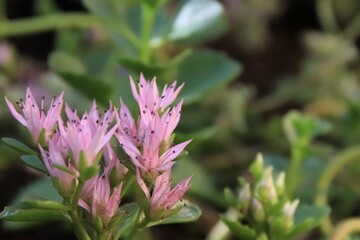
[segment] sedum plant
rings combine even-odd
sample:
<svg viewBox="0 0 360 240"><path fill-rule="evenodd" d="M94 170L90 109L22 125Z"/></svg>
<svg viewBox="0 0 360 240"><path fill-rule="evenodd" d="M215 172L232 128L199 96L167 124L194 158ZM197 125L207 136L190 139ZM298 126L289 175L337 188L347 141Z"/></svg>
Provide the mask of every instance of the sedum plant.
<svg viewBox="0 0 360 240"><path fill-rule="evenodd" d="M65 103L66 120L61 117L63 102L63 92L51 102L49 109L46 113L44 97L39 106L28 87L25 98L16 103L22 111L22 115L6 97L6 102L14 118L26 127L31 136L33 146L29 147L13 139L2 139L10 146L26 154L21 158L26 164L46 174L50 177L54 187L63 199L62 203L43 199L27 199L16 206L6 207L0 216L3 220L16 221L36 221L59 220L71 224L78 239L133 239L141 229L159 224L193 221L200 217L200 210L194 205L185 202L182 198L190 186L191 176L172 187L171 171L176 159L191 141L189 140L175 145L173 132L180 120L182 101L170 108L183 86L176 87L176 82L164 88L160 94L155 78L150 82L141 75L138 85L131 78L131 89L141 112L136 121L121 99L120 111L110 103L101 115L94 100L89 111L80 115ZM129 190L135 179L139 188L135 198ZM124 195L128 195L133 202L124 203ZM119 157L122 150L128 157L124 158Z"/></svg>
<svg viewBox="0 0 360 240"><path fill-rule="evenodd" d="M285 180L285 172L281 172L274 177L272 165L265 167L262 155L258 154L257 158L249 168L251 175L251 179L239 178L240 188L236 194L229 189L225 189L225 197L229 206L227 213L221 216L222 223L218 223L210 233L207 240L218 239L225 239L230 233L236 236L240 239L253 240L271 240L269 239L286 240L295 239L315 227L319 225L321 220L329 214L329 209L324 207L306 206L308 205L299 206L300 200L288 197Z"/></svg>

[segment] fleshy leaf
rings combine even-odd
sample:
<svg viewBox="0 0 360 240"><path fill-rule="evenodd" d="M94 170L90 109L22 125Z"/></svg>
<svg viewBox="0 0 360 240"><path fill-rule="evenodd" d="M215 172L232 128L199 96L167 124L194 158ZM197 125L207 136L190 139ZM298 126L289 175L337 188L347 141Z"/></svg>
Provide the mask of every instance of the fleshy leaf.
<svg viewBox="0 0 360 240"><path fill-rule="evenodd" d="M5 207L5 208L0 214L0 218L7 221L25 221L29 222L36 221L34 222L53 221L69 221L68 217L63 213L59 211L54 210L34 209L22 209L15 206L8 206L10 207Z"/></svg>
<svg viewBox="0 0 360 240"><path fill-rule="evenodd" d="M212 0L190 0L185 3L182 7L180 11L175 19L168 37L172 41L177 41L189 43L199 43L208 40L212 40L226 31L228 25L225 16L225 12L223 7L218 1Z"/></svg>
<svg viewBox="0 0 360 240"><path fill-rule="evenodd" d="M48 172L41 160L36 156L32 155L23 155L22 157L21 155L21 160L28 166L34 169L44 173L48 173Z"/></svg>
<svg viewBox="0 0 360 240"><path fill-rule="evenodd" d="M28 199L30 200L25 200L21 202L21 206L25 207L26 208L31 208L38 209L49 210L68 211L69 209L68 207L58 202L45 200L32 200Z"/></svg>
<svg viewBox="0 0 360 240"><path fill-rule="evenodd" d="M187 203L185 207L184 205L181 210L175 214L169 217L159 221L151 222L147 225L150 226L161 225L166 224L183 223L196 221L201 215L201 209L197 206L196 205L191 203Z"/></svg>
<svg viewBox="0 0 360 240"><path fill-rule="evenodd" d="M288 139L291 144L300 144L300 146L307 146L314 137L321 135L329 131L331 127L329 123L315 117L304 115L299 112L295 111L291 111L285 115L283 122L283 127L286 135Z"/></svg>
<svg viewBox="0 0 360 240"><path fill-rule="evenodd" d="M305 205L300 205L296 211L295 216L295 222L294 220L295 227L288 235L292 237L294 237L298 235L306 232L316 227L320 224L322 220L330 214L330 208L327 206L321 206L311 205L313 206Z"/></svg>
<svg viewBox="0 0 360 240"><path fill-rule="evenodd" d="M242 224L229 219L224 216L221 216L222 221L228 226L232 233L238 237L243 240L254 240L256 239L256 235L255 231L247 226L243 225Z"/></svg>
<svg viewBox="0 0 360 240"><path fill-rule="evenodd" d="M12 138L2 138L2 141L7 145L13 149L19 152L26 154L36 155L37 153L30 148L28 146L17 140Z"/></svg>
<svg viewBox="0 0 360 240"><path fill-rule="evenodd" d="M177 78L179 82L185 82L185 85L179 98L184 98L186 104L200 100L204 95L217 88L225 85L235 79L235 77L241 73L242 67L239 63L231 59L222 53L210 50L195 50L188 55L179 65L178 74ZM207 71L204 71L204 67L206 67Z"/></svg>

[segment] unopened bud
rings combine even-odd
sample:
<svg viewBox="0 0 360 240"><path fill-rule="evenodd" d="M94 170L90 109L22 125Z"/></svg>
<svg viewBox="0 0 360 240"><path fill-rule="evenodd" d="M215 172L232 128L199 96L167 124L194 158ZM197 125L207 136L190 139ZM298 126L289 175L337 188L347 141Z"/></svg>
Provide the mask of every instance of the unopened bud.
<svg viewBox="0 0 360 240"><path fill-rule="evenodd" d="M289 230L293 225L294 219L294 215L297 207L299 203L299 200L297 199L290 202L286 202L282 210L282 211L284 215L284 220L285 226L284 226L286 230Z"/></svg>
<svg viewBox="0 0 360 240"><path fill-rule="evenodd" d="M240 189L239 196L240 206L243 207L248 208L250 204L251 198L250 184L249 183L245 183L245 184L241 190Z"/></svg>
<svg viewBox="0 0 360 240"><path fill-rule="evenodd" d="M265 213L263 205L255 198L252 201L252 206L253 218L258 222L263 222L265 219Z"/></svg>
<svg viewBox="0 0 360 240"><path fill-rule="evenodd" d="M261 233L256 239L257 240L268 240L268 238L266 234L265 233Z"/></svg>
<svg viewBox="0 0 360 240"><path fill-rule="evenodd" d="M273 179L272 172L272 167L269 167L265 169L265 171L263 177L258 185L257 194L262 202L267 203L269 202L272 205L277 203L278 202L278 198L277 193Z"/></svg>
<svg viewBox="0 0 360 240"><path fill-rule="evenodd" d="M280 172L280 173L277 177L275 181L275 186L277 194L279 197L282 196L285 190L285 172Z"/></svg>
<svg viewBox="0 0 360 240"><path fill-rule="evenodd" d="M254 162L249 168L250 173L251 173L255 180L255 182L258 182L261 178L263 174L264 162L262 154L258 153Z"/></svg>

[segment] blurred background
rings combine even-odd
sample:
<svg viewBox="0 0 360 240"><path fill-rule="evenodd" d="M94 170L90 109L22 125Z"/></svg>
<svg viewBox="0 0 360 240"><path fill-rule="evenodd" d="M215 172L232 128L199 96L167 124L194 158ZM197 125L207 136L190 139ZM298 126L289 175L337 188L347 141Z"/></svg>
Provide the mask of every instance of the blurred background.
<svg viewBox="0 0 360 240"><path fill-rule="evenodd" d="M360 101L359 70L360 0L226 0L168 1L156 12L149 38L137 38L144 35L139 0L0 0L0 137L13 137L28 144L24 129L12 117L3 99L5 95L14 102L23 96L28 85L38 97L45 95L47 100L65 90L65 100L73 107L83 111L89 108L94 97L101 106L106 106L109 99L119 107L119 95L130 106L136 106L129 89L129 75L138 80L141 71L149 80L156 75L160 86L175 80L186 83L180 97L185 99L181 122L176 132L177 140L194 139L188 149L189 154L178 162L175 170L176 180L193 174L192 186L187 196L201 207L204 215L195 223L155 228L151 231L155 239L203 239L218 220L218 213L227 210L223 194L224 187L236 188L238 176L246 176L246 170L258 151L264 153L266 164L273 164L277 172L286 169L291 157L291 147L284 129L284 116L292 109L323 120L327 130L311 141L311 148L298 170L302 175L295 195L302 201L312 203L316 196L319 177L333 157L344 150L360 144ZM24 195L38 195L54 199L60 198L51 188L47 178L28 169L20 160L20 155L0 142L0 209L17 201ZM328 197L333 222L360 214L360 159L341 168L332 182ZM0 239L75 239L68 227L58 223L33 224L1 222ZM303 239L323 239L321 231L315 230Z"/></svg>

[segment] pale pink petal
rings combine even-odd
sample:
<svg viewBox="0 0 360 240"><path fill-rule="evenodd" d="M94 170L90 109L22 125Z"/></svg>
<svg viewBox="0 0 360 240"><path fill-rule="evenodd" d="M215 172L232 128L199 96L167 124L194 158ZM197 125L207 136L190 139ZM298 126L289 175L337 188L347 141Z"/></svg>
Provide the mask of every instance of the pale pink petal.
<svg viewBox="0 0 360 240"><path fill-rule="evenodd" d="M19 121L22 125L27 126L27 123L23 116L18 113L11 102L5 97L5 100L10 111L14 118Z"/></svg>
<svg viewBox="0 0 360 240"><path fill-rule="evenodd" d="M164 165L169 162L175 159L183 150L192 140L189 140L182 143L176 145L172 147L161 155L160 159L163 165Z"/></svg>

